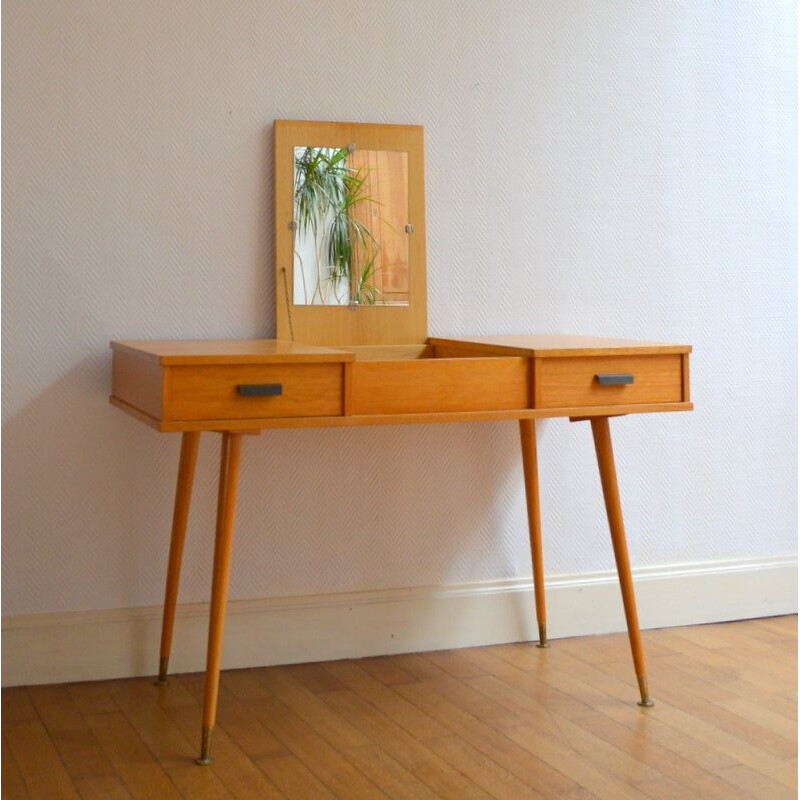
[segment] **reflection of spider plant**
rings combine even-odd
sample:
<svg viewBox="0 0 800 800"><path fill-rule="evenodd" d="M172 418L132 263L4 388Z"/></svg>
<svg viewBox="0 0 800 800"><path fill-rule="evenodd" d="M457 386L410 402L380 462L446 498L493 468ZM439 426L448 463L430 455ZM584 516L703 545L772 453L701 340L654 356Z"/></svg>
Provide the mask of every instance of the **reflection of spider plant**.
<svg viewBox="0 0 800 800"><path fill-rule="evenodd" d="M352 211L359 204L372 201L366 193L366 184L368 175L362 175L359 170L344 177L345 192L341 202L334 210L334 215L329 227L328 236L328 256L332 279L336 282L348 276L359 252L374 248L381 249L379 244L368 227L353 216Z"/></svg>
<svg viewBox="0 0 800 800"><path fill-rule="evenodd" d="M347 149L335 150L307 147L295 159L295 182L294 195L296 215L300 230L310 230L316 235L320 224L329 210L339 206L345 193L344 177L347 173L346 161Z"/></svg>
<svg viewBox="0 0 800 800"><path fill-rule="evenodd" d="M377 271L376 265L376 261L380 251L374 249L361 268L356 275L353 290L353 298L352 303L360 305L374 305L380 302L385 304L388 302L383 293L373 284L373 279Z"/></svg>
<svg viewBox="0 0 800 800"><path fill-rule="evenodd" d="M294 195L295 213L297 224L296 235L306 235L310 232L316 245L316 261L317 281L311 300L318 296L324 302L322 294L322 251L326 232L324 228L327 219L340 205L345 194L344 178L348 171L345 162L347 153L346 149L330 149L307 147L295 155L295 178ZM301 273L303 278L305 298L308 302L307 292L305 288L305 275L301 260Z"/></svg>
<svg viewBox="0 0 800 800"><path fill-rule="evenodd" d="M374 303L382 295L376 287L367 287L366 278L374 273L374 262L380 252L380 245L366 225L354 218L352 211L357 204L374 201L367 194L368 175L348 167L346 163L348 149L315 148L309 147L296 152L294 198L297 226L295 235L311 233L316 244L317 256L317 284L311 300L318 296L324 304L322 285L324 280L330 281L335 288L343 279L357 285L360 295L364 286L363 299L356 298L356 302ZM372 252L367 258L367 269L362 269L357 264L360 254ZM323 252L327 259L328 274L322 278ZM356 281L350 280L355 270Z"/></svg>

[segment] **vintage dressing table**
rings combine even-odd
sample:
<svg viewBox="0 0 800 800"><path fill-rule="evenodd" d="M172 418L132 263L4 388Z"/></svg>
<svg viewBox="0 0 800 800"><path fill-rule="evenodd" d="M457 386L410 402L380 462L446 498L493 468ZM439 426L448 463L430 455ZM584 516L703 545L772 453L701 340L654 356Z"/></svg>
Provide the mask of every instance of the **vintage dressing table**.
<svg viewBox="0 0 800 800"><path fill-rule="evenodd" d="M651 706L609 430L609 417L633 413L689 410L689 346L558 335L526 335L453 338L427 337L423 152L422 128L407 126L276 121L274 129L277 339L233 341L113 341L113 387L110 402L159 431L183 433L166 582L158 683L166 683L183 548L200 433L220 432L222 440L200 762L208 765L216 710L242 436L271 428L509 420L519 420L540 647L547 644L535 427L536 418L559 417L591 422L641 704Z"/></svg>

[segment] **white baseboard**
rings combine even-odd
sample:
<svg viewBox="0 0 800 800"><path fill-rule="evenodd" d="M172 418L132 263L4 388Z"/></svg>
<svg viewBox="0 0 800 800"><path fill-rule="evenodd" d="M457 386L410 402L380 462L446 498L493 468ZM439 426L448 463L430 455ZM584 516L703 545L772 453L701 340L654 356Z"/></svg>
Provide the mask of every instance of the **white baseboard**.
<svg viewBox="0 0 800 800"><path fill-rule="evenodd" d="M458 585L229 602L222 668L235 668L442 649L530 640L536 637L531 580L520 578ZM117 678L152 674L157 668L161 615L160 607L5 617L2 623L2 685L7 686ZM782 557L675 565L633 570L641 628L667 627L797 613L797 557ZM615 572L549 577L546 579L549 638L622 631L625 625ZM206 604L179 605L170 668L174 673L204 670L208 608Z"/></svg>

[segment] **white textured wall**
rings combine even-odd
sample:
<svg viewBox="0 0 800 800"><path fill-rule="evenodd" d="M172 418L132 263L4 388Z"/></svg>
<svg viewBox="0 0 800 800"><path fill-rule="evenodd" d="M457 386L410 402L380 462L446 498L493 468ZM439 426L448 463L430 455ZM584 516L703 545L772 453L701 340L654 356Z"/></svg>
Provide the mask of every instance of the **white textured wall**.
<svg viewBox="0 0 800 800"><path fill-rule="evenodd" d="M357 2L262 0L9 0L3 4L3 611L10 614L152 605L160 603L179 437L156 434L108 405L111 338L273 336L271 121L281 117L423 124L426 131L430 333L569 332L692 342L695 413L627 418L613 422L633 563L640 565L792 553L796 548L796 11L794 3L604 2ZM447 583L530 574L516 423L274 432L247 441L231 590L232 598ZM587 426L551 421L539 425L547 573L574 573L612 565ZM202 448L181 598L191 602L208 598L217 441L208 436Z"/></svg>

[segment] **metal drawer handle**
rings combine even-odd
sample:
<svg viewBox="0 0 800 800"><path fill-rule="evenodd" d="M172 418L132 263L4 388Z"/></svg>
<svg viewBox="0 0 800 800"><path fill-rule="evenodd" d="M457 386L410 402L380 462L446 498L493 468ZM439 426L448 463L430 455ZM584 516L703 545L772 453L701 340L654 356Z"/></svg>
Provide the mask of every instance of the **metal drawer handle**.
<svg viewBox="0 0 800 800"><path fill-rule="evenodd" d="M236 387L240 396L252 397L278 396L282 395L282 384L279 383L275 384L241 384Z"/></svg>
<svg viewBox="0 0 800 800"><path fill-rule="evenodd" d="M629 385L634 383L634 375L630 373L616 373L614 374L596 374L595 377L599 385Z"/></svg>

